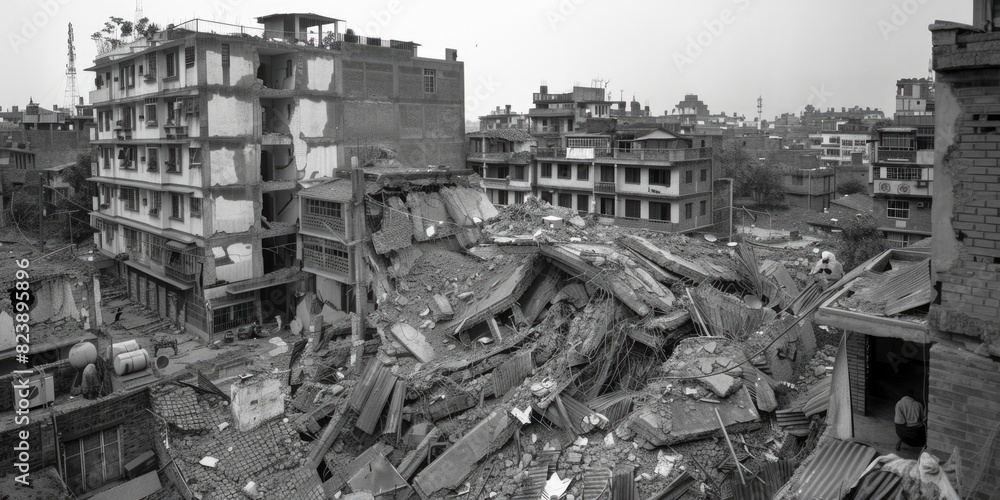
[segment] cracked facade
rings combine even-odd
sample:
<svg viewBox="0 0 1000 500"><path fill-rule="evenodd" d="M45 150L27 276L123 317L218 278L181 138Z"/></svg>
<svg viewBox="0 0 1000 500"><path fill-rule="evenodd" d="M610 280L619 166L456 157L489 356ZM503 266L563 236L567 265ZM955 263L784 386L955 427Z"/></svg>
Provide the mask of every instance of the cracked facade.
<svg viewBox="0 0 1000 500"><path fill-rule="evenodd" d="M89 95L99 122L92 143L97 149L92 181L98 184L98 197L94 200L93 223L100 230L93 240L105 255L121 258L130 297L212 341L227 330L278 316L294 317L293 293L301 287L297 274L279 272L294 265L299 205L293 199L302 182L330 177L357 156L363 162L388 155L411 165L459 165L464 162L463 65L450 48L443 59L418 57L416 43L364 38L339 32L340 20L309 14L277 14L257 19L265 28L239 27L244 36L221 35L215 22L196 20L98 56L93 67L97 89ZM308 28L334 26L322 44L305 43Z"/></svg>

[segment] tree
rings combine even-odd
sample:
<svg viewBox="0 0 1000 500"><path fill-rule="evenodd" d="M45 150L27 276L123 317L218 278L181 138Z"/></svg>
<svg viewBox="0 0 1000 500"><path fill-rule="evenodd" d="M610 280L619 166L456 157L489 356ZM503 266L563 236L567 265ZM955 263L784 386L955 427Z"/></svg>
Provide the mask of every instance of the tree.
<svg viewBox="0 0 1000 500"><path fill-rule="evenodd" d="M844 222L837 243L838 250L837 255L846 270L852 269L889 248L889 244L880 230L874 217L870 215L862 215Z"/></svg>
<svg viewBox="0 0 1000 500"><path fill-rule="evenodd" d="M841 183L837 187L838 194L845 195L849 195L863 193L868 193L868 185L857 179L850 179Z"/></svg>
<svg viewBox="0 0 1000 500"><path fill-rule="evenodd" d="M738 198L752 198L756 204L766 207L772 207L782 204L784 197L782 167L772 158L762 160L754 158L742 145L735 145L721 150L715 160L719 166L719 170L723 177L734 178L734 196Z"/></svg>
<svg viewBox="0 0 1000 500"><path fill-rule="evenodd" d="M98 54L103 54L114 49L121 47L139 37L151 37L161 30L158 24L150 22L148 18L142 18L136 24L119 17L112 16L104 24L104 28L90 36L97 46Z"/></svg>
<svg viewBox="0 0 1000 500"><path fill-rule="evenodd" d="M89 223L89 211L86 207L91 206L93 197L95 193L95 187L93 183L87 180L91 175L91 169L92 157L90 153L79 154L76 164L63 170L60 174L61 179L75 188L68 198L63 198L57 195L55 204L60 212L70 212L66 215L71 217L70 229L71 234L67 235L73 242L79 242L96 232Z"/></svg>

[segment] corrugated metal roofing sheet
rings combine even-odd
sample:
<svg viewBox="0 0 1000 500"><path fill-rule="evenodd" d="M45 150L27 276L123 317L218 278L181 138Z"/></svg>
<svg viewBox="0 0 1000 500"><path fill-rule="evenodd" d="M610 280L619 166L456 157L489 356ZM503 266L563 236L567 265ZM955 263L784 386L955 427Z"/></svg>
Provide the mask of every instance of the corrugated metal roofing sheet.
<svg viewBox="0 0 1000 500"><path fill-rule="evenodd" d="M798 498L803 499L838 500L845 495L878 453L874 448L858 443L843 441L833 441L816 452L813 461L806 466L802 473L802 478L796 489L792 493Z"/></svg>
<svg viewBox="0 0 1000 500"><path fill-rule="evenodd" d="M806 403L802 410L805 416L809 417L821 413L826 412L829 406L830 394L830 390L832 377L826 376L810 389L807 394L808 398Z"/></svg>
<svg viewBox="0 0 1000 500"><path fill-rule="evenodd" d="M794 471L791 461L785 460L780 460L776 462L769 462L753 477L759 477L763 482L748 477L746 485L742 484L737 476L730 475L730 485L734 500L755 500L770 499L791 477Z"/></svg>
<svg viewBox="0 0 1000 500"><path fill-rule="evenodd" d="M887 471L882 470L871 472L863 477L858 485L847 498L850 500L895 500L902 497L901 478L897 474Z"/></svg>
<svg viewBox="0 0 1000 500"><path fill-rule="evenodd" d="M583 500L612 500L611 491L612 473L609 468L601 467L599 468L589 468L584 472L583 483L584 483L582 496Z"/></svg>

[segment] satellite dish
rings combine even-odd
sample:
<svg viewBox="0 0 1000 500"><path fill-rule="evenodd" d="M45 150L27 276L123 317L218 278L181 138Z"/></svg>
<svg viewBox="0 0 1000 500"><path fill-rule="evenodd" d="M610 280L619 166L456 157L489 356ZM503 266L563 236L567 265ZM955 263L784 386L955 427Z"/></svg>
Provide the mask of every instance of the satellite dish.
<svg viewBox="0 0 1000 500"><path fill-rule="evenodd" d="M763 305L762 301L756 296L751 294L744 297L744 301L747 306L753 309L762 309Z"/></svg>
<svg viewBox="0 0 1000 500"><path fill-rule="evenodd" d="M158 369L162 369L166 368L169 364L169 359L168 357L164 355L165 356L160 356L156 359L155 364Z"/></svg>
<svg viewBox="0 0 1000 500"><path fill-rule="evenodd" d="M739 244L736 242L730 242L726 244L728 245L727 246L731 247L735 247Z"/></svg>
<svg viewBox="0 0 1000 500"><path fill-rule="evenodd" d="M705 234L704 237L704 239L710 242L715 242L717 241L717 237L711 234Z"/></svg>

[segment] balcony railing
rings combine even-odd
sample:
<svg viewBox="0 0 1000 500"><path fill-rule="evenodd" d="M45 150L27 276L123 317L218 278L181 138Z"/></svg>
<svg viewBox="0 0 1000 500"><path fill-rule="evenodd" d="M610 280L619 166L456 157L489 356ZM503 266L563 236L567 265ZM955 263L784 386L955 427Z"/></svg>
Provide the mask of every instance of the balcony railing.
<svg viewBox="0 0 1000 500"><path fill-rule="evenodd" d="M265 39L272 42L297 43L304 43L314 47L317 42L316 37L305 31L293 32L264 29L258 26L244 26L200 19L193 19L177 25L167 30L167 36L172 39L182 36L190 31L245 38L253 37ZM330 33L324 30L323 36L324 40L319 40L319 44L324 48L333 49L340 49L343 43L373 46L404 50L414 52L419 45L412 42L361 36L343 33ZM332 35L329 40L326 35ZM333 42L328 45L323 42Z"/></svg>
<svg viewBox="0 0 1000 500"><path fill-rule="evenodd" d="M566 101L571 102L573 99L573 93L552 94L546 93L533 93L533 102L545 102Z"/></svg>
<svg viewBox="0 0 1000 500"><path fill-rule="evenodd" d="M498 189L506 189L510 183L509 179L503 178L481 178L481 184L483 188Z"/></svg>
<svg viewBox="0 0 1000 500"><path fill-rule="evenodd" d="M616 189L616 182L595 182L594 187L594 192L605 193L615 193Z"/></svg>
<svg viewBox="0 0 1000 500"><path fill-rule="evenodd" d="M633 149L629 150L614 148L594 148L595 158L608 158L628 160L673 161L682 161L712 158L712 148L662 149ZM535 157L542 158L567 158L567 148L537 148Z"/></svg>
<svg viewBox="0 0 1000 500"><path fill-rule="evenodd" d="M188 136L188 127L179 125L164 125L163 128L166 139L176 139L183 138Z"/></svg>
<svg viewBox="0 0 1000 500"><path fill-rule="evenodd" d="M654 231L665 232L676 232L676 224L667 221L663 221L628 217L616 216L614 218L616 226L641 229L646 229Z"/></svg>
<svg viewBox="0 0 1000 500"><path fill-rule="evenodd" d="M917 152L913 150L886 150L879 147L876 151L876 162L897 163L915 163L917 158Z"/></svg>
<svg viewBox="0 0 1000 500"><path fill-rule="evenodd" d="M328 254L321 251L305 248L303 251L303 262L304 266L316 269L329 271L341 274L346 276L349 270L348 263L348 259Z"/></svg>
<svg viewBox="0 0 1000 500"><path fill-rule="evenodd" d="M498 153L488 152L470 152L467 156L467 160L476 161L492 161L515 164L529 164L531 157L531 153L526 151L520 152L502 152Z"/></svg>
<svg viewBox="0 0 1000 500"><path fill-rule="evenodd" d="M164 270L167 277L173 278L183 282L194 282L196 279L196 272L189 269L186 270L181 268L173 267L170 265L165 265Z"/></svg>
<svg viewBox="0 0 1000 500"><path fill-rule="evenodd" d="M339 218L328 216L323 216L312 214L304 214L301 220L301 228L308 229L320 234L331 234L331 228L339 234L343 235L345 231L345 223L343 218Z"/></svg>

